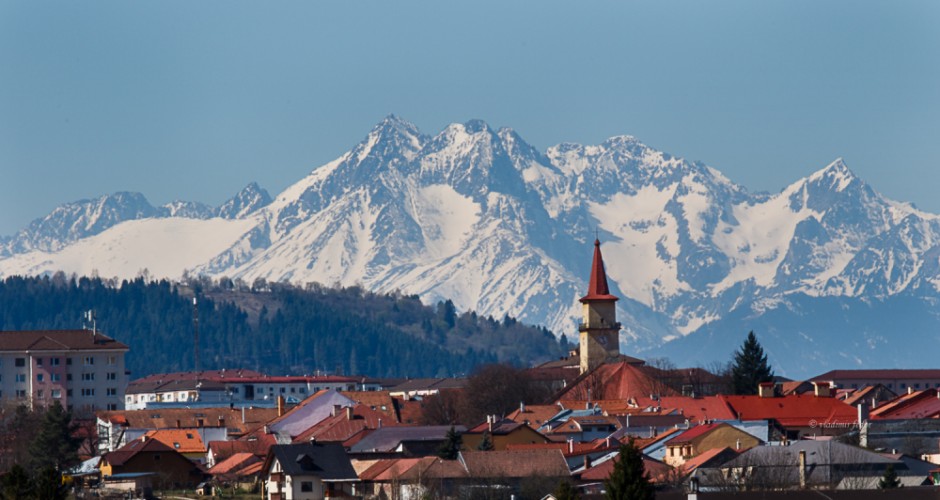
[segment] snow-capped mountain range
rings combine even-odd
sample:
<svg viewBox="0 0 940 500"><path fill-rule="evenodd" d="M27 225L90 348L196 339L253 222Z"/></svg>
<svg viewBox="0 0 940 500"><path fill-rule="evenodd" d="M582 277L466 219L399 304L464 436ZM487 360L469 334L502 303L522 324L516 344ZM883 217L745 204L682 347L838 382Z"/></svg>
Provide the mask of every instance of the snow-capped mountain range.
<svg viewBox="0 0 940 500"><path fill-rule="evenodd" d="M374 291L418 294L431 303L448 297L461 309L501 318L505 313L574 338L595 235L600 239L613 291L620 296L623 352L669 356L680 365L704 365L713 360L727 360L749 330L755 330L780 374L807 376L831 367L929 366L932 358L916 344L937 342L940 289L940 217L885 198L852 173L841 159L773 194L751 193L710 167L659 152L628 136L616 136L598 145L560 144L541 153L508 128L494 130L481 120L451 125L433 137L424 135L413 125L392 115L377 125L362 142L272 198L254 183L218 208L184 201L153 208L140 193L122 193L66 204L0 243L0 276L63 272L132 278L147 269L151 276L177 278L187 273L255 280L358 284Z"/></svg>

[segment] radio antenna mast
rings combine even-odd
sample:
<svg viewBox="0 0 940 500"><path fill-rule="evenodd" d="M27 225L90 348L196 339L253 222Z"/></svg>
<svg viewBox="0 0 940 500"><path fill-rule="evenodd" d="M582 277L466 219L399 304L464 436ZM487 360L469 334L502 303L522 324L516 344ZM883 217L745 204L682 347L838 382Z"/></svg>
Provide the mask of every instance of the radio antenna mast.
<svg viewBox="0 0 940 500"><path fill-rule="evenodd" d="M193 313L194 335L194 369L198 376L200 363L199 356L199 329L198 308L197 299L194 295L193 300Z"/></svg>

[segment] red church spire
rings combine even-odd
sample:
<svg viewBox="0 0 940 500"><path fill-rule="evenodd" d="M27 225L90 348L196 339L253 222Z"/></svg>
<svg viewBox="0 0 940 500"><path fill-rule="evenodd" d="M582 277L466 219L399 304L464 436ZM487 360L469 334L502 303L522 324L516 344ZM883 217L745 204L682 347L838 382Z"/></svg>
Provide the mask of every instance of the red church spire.
<svg viewBox="0 0 940 500"><path fill-rule="evenodd" d="M600 249L600 242L596 239L594 243L595 248L587 295L580 299L581 303L594 300L608 300L613 301L620 300L615 296L610 294L602 256Z"/></svg>

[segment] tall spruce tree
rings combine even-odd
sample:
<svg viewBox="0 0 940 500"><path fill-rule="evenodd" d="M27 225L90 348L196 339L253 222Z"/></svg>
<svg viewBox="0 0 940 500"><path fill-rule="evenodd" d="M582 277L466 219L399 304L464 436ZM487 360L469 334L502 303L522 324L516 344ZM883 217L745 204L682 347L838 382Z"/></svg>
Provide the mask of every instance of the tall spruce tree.
<svg viewBox="0 0 940 500"><path fill-rule="evenodd" d="M486 429L483 434L480 442L477 447L477 450L482 451L490 451L494 450L494 445L492 441L490 432Z"/></svg>
<svg viewBox="0 0 940 500"><path fill-rule="evenodd" d="M438 457L449 460L454 460L458 458L459 453L463 447L462 437L459 432L458 433L453 425L452 425L446 434L445 439L438 451Z"/></svg>
<svg viewBox="0 0 940 500"><path fill-rule="evenodd" d="M72 422L71 415L57 402L44 411L37 435L30 445L29 449L31 456L31 466L36 472L48 467L58 473L79 462L78 450L82 439L75 437L77 425Z"/></svg>
<svg viewBox="0 0 940 500"><path fill-rule="evenodd" d="M648 474L645 470L640 449L636 447L632 439L620 447L618 456L615 460L613 469L610 475L605 481L606 498L612 500L653 500L655 496L655 491Z"/></svg>
<svg viewBox="0 0 940 500"><path fill-rule="evenodd" d="M740 350L735 352L731 372L734 393L740 395L751 395L756 394L760 383L773 381L774 373L768 364L766 355L752 330L748 335Z"/></svg>
<svg viewBox="0 0 940 500"><path fill-rule="evenodd" d="M889 464L886 469L882 477L879 481L878 486L879 489L892 489L899 488L901 484L900 480L894 468L894 466Z"/></svg>

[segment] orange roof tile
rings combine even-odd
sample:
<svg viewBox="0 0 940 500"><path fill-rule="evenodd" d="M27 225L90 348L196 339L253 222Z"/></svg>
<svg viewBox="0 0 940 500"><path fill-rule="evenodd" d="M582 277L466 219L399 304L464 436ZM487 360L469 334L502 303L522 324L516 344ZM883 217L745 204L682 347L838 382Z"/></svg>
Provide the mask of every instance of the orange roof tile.
<svg viewBox="0 0 940 500"><path fill-rule="evenodd" d="M148 431L144 436L159 441L164 444L180 453L187 454L201 454L207 451L206 447L198 433L191 429L164 429Z"/></svg>

